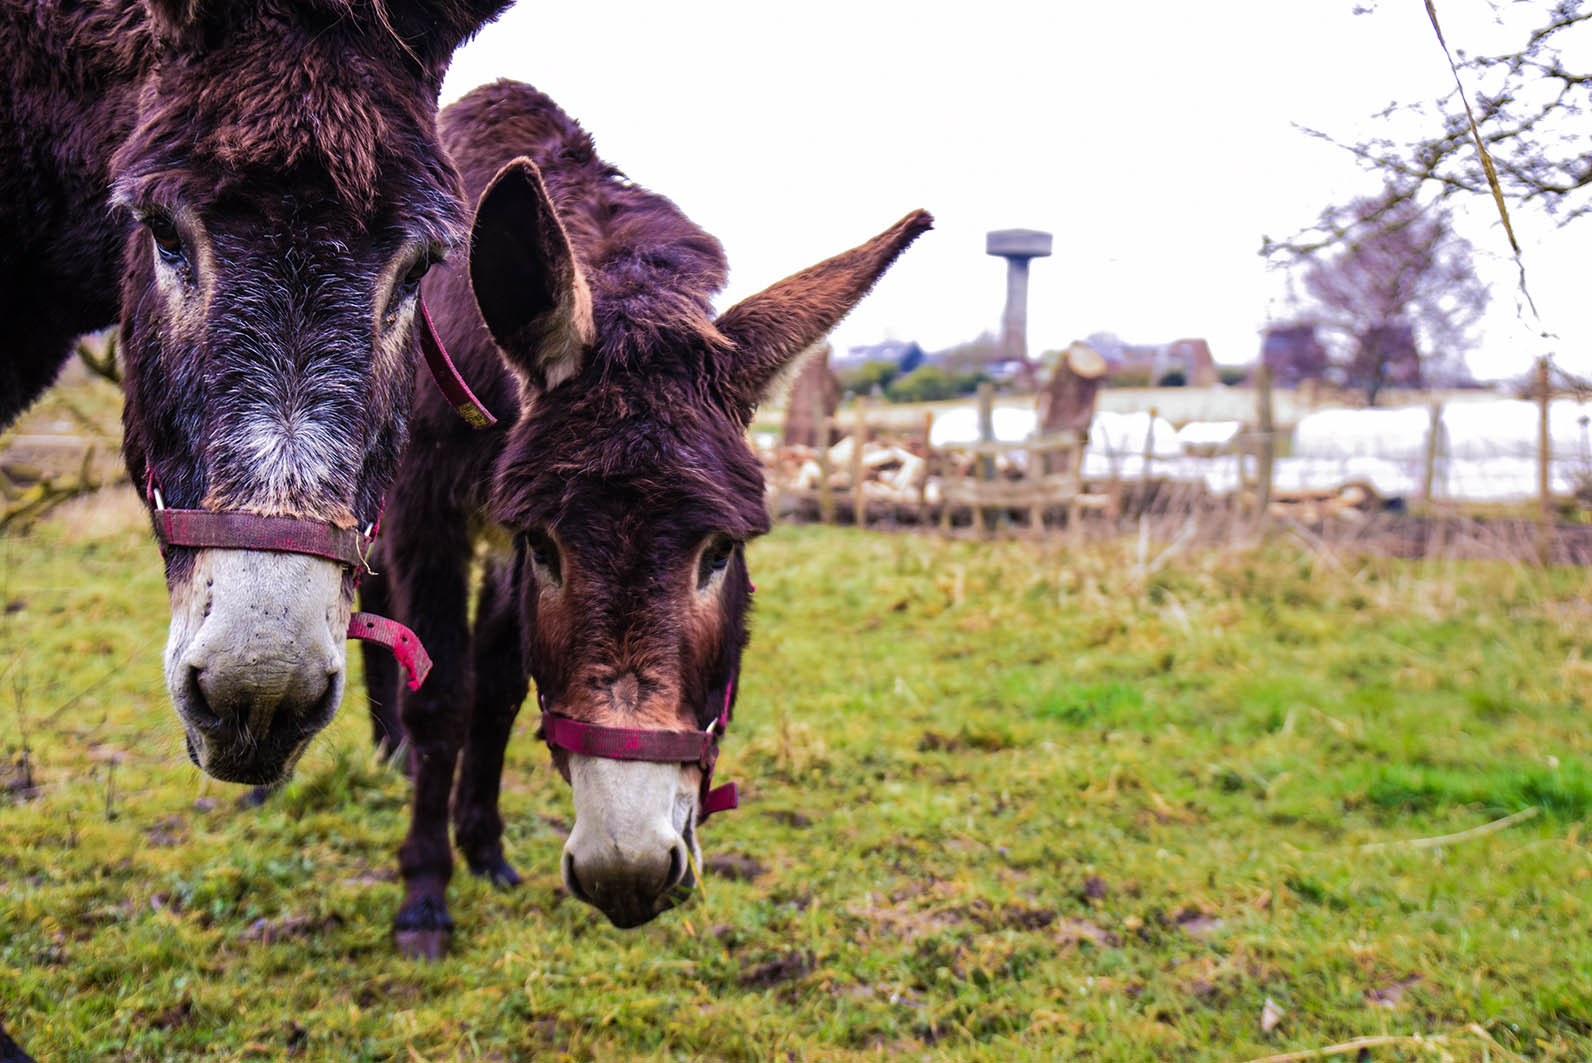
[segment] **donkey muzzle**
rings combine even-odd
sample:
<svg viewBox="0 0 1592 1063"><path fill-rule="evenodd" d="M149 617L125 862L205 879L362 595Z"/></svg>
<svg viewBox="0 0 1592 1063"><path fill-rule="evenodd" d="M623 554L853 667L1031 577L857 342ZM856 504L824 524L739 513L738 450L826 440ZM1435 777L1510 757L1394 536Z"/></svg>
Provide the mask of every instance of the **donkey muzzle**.
<svg viewBox="0 0 1592 1063"><path fill-rule="evenodd" d="M697 884L693 866L701 863L694 829L700 785L699 769L689 765L615 760L570 754L569 766L577 819L565 845L562 866L564 884L573 896L601 910L616 927L631 928L645 923L688 898Z"/></svg>
<svg viewBox="0 0 1592 1063"><path fill-rule="evenodd" d="M168 689L185 730L191 759L209 774L226 781L255 785L277 782L289 771L307 743L332 717L341 698L345 674L345 643L350 605L344 593L343 565L321 558L268 550L199 550L187 580L171 588L172 621L164 659Z"/></svg>

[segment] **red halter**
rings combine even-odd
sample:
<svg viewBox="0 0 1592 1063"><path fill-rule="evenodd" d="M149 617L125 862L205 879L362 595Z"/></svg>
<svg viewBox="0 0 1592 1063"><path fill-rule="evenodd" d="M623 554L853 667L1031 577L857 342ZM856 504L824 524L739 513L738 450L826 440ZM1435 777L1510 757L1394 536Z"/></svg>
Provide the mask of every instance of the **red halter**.
<svg viewBox="0 0 1592 1063"><path fill-rule="evenodd" d="M712 787L712 777L719 751L719 743L729 722L734 684L734 678L728 683L721 713L706 729L698 731L664 731L607 727L585 723L554 714L542 698L541 736L550 748L601 758L669 763L698 764L702 774L697 823L702 823L713 813L737 808L739 803L738 786L733 781L716 788Z"/></svg>
<svg viewBox="0 0 1592 1063"><path fill-rule="evenodd" d="M358 575L371 571L369 559L379 527L379 519L362 529L343 528L310 519L266 516L245 512L178 509L166 508L152 463L146 459L146 494L153 508L154 531L163 553L171 546L275 551L316 556L346 565ZM419 343L427 366L440 389L463 418L475 428L486 428L497 422L463 380L436 331L423 297L419 299ZM406 673L409 690L419 690L432 666L431 658L413 631L396 621L369 613L353 612L346 637L376 642L388 648Z"/></svg>

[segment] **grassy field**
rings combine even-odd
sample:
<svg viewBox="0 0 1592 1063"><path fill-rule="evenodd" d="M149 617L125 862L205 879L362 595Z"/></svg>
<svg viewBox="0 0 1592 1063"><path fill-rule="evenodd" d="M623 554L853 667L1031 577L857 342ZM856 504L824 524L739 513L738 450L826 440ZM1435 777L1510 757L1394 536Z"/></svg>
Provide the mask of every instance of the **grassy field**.
<svg viewBox="0 0 1592 1063"><path fill-rule="evenodd" d="M423 966L395 958L387 929L399 896L392 855L405 827L405 781L369 756L357 695L276 800L250 812L188 765L158 674L166 611L157 555L125 493L78 504L0 547L0 1016L40 1061L680 1059L1249 1060L1372 1038L1336 1058L1378 1060L1592 1059L1592 848L1583 836L1592 807L1592 619L1587 572L1472 563L1331 562L1279 547L1188 556L1147 575L1128 554L784 527L752 549L759 607L739 710L720 772L743 783L744 806L707 826L708 888L696 903L637 931L619 932L558 888L557 857L572 804L524 724L513 748L505 797L510 851L527 883L507 894L460 875L451 896L459 930L450 959ZM1524 811L1529 819L1443 840Z"/></svg>

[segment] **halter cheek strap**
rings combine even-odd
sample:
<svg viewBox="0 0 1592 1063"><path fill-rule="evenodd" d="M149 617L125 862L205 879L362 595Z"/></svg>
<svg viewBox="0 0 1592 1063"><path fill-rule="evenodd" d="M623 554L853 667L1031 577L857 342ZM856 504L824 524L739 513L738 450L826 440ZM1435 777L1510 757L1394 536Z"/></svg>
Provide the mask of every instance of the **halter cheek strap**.
<svg viewBox="0 0 1592 1063"><path fill-rule="evenodd" d="M489 427L498 421L471 390L449 355L434 324L423 295L419 299L420 320L415 329L426 365L439 388L461 417L471 426L478 429Z"/></svg>

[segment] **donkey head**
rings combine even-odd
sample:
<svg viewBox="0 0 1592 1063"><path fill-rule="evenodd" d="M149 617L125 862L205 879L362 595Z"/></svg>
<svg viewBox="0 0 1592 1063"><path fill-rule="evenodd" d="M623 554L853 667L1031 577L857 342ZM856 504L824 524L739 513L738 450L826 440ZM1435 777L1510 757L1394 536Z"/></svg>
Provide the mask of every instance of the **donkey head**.
<svg viewBox="0 0 1592 1063"><path fill-rule="evenodd" d="M527 663L548 711L586 724L653 731L705 731L733 701L751 599L744 543L769 529L761 467L744 439L753 411L782 371L837 323L931 219L920 210L862 246L778 283L713 319L705 297L723 281L722 253L715 241L663 207L654 225L675 230L651 246L581 246L589 266L575 253L533 163L519 158L501 170L482 196L472 238L470 279L484 321L521 381L523 410L494 472L494 505L498 519L517 535L515 575ZM693 889L702 780L699 765L611 759L554 750L555 763L572 785L577 819L563 852L566 888L623 927L638 925L677 903Z"/></svg>
<svg viewBox="0 0 1592 1063"><path fill-rule="evenodd" d="M409 328L420 276L453 247L465 224L457 176L435 137L436 95L452 49L508 0L265 0L249 6L212 0L148 0L154 62L141 92L137 123L113 159L115 201L135 219L126 247L122 329L127 362L126 453L134 481L149 485L151 504L310 519L346 529L375 523L404 439L414 360ZM353 576L344 564L259 549L171 549L165 558L172 613L165 676L195 763L219 779L255 784L277 781L333 713L341 695Z"/></svg>

